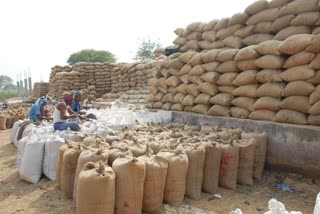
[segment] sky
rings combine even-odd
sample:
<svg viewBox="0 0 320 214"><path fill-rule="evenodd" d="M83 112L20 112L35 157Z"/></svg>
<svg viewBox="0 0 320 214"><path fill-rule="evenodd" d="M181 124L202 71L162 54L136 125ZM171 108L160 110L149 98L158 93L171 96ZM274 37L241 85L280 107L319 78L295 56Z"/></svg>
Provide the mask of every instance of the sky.
<svg viewBox="0 0 320 214"><path fill-rule="evenodd" d="M107 50L115 54L118 62L132 62L139 45L139 41L144 38L149 38L153 40L159 40L163 47L171 45L176 36L173 31L179 27L185 27L190 23L199 21L204 22L231 16L237 12L241 12L255 0L164 0L158 1L150 0L51 0L1 0L0 5L0 75L7 75L13 78L14 82L26 72L31 74L33 82L48 81L51 69L55 65L65 65L68 58L72 53L85 49Z"/></svg>

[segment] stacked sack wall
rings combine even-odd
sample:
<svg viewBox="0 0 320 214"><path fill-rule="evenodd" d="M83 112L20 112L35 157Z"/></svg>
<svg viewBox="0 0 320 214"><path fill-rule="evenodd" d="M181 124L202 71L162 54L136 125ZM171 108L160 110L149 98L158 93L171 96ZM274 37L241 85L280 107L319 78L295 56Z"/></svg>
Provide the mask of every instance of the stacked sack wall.
<svg viewBox="0 0 320 214"><path fill-rule="evenodd" d="M38 82L34 83L34 84L32 93L33 97L38 97L36 98L41 97L47 95L47 94L49 90L49 83L45 82Z"/></svg>

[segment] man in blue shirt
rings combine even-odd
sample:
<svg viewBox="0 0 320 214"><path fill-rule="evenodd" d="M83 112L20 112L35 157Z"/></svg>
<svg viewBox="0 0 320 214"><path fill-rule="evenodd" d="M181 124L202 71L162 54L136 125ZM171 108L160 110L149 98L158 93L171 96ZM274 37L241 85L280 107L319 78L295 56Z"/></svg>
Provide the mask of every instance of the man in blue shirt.
<svg viewBox="0 0 320 214"><path fill-rule="evenodd" d="M83 115L81 114L85 114L85 112L81 112L81 108L80 103L82 99L82 95L80 91L76 91L75 93L74 91L74 98L73 102L70 106L71 110L78 114Z"/></svg>
<svg viewBox="0 0 320 214"><path fill-rule="evenodd" d="M40 121L45 119L46 120L51 120L51 118L45 116L45 107L48 102L46 98L41 98L37 103L33 104L29 111L29 119L34 122Z"/></svg>

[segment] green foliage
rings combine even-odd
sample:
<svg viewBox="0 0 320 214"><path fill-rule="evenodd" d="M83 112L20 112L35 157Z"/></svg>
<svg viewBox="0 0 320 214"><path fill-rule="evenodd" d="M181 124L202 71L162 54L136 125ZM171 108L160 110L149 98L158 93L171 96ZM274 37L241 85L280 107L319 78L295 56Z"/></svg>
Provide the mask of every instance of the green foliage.
<svg viewBox="0 0 320 214"><path fill-rule="evenodd" d="M148 38L146 39L142 39L141 44L140 42L139 48L134 59L134 60L139 61L146 61L151 60L156 58L155 53L154 53L156 49L160 48L161 45L159 41L152 41L152 40Z"/></svg>
<svg viewBox="0 0 320 214"><path fill-rule="evenodd" d="M116 60L115 55L108 51L104 51L102 50L100 51L92 49L85 49L78 52L71 54L67 62L68 63L71 65L72 65L78 62L107 62L112 63L116 62Z"/></svg>
<svg viewBox="0 0 320 214"><path fill-rule="evenodd" d="M17 86L12 84L7 84L9 85L4 85L6 86L2 89L5 90L17 90Z"/></svg>
<svg viewBox="0 0 320 214"><path fill-rule="evenodd" d="M17 97L17 89L9 89L7 90L1 90L0 93L0 102L4 102L6 100L10 98Z"/></svg>
<svg viewBox="0 0 320 214"><path fill-rule="evenodd" d="M0 89L3 89L6 85L10 85L11 83L11 86L13 81L11 77L4 75L0 75Z"/></svg>

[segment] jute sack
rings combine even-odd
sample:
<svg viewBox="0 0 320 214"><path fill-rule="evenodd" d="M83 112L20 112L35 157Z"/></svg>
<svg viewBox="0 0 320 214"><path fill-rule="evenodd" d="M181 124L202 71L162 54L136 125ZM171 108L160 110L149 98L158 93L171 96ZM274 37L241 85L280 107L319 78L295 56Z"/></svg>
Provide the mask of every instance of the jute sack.
<svg viewBox="0 0 320 214"><path fill-rule="evenodd" d="M320 100L320 85L319 85L315 88L314 92L311 93L309 99L309 103L312 105L318 101Z"/></svg>
<svg viewBox="0 0 320 214"><path fill-rule="evenodd" d="M216 95L209 100L209 102L213 104L225 106L230 106L231 104L232 99L233 101L233 96L232 94L224 93L220 93ZM320 100L320 97L319 98Z"/></svg>
<svg viewBox="0 0 320 214"><path fill-rule="evenodd" d="M143 190L146 171L146 167L144 162L134 157L130 157L124 156L125 157L120 157L115 160L112 166L116 176L115 213L137 213L135 214L141 213L142 208L143 194Z"/></svg>
<svg viewBox="0 0 320 214"><path fill-rule="evenodd" d="M195 103L194 102L195 97L190 94L189 94L187 95L186 95L181 103L183 106L191 106Z"/></svg>
<svg viewBox="0 0 320 214"><path fill-rule="evenodd" d="M216 58L218 55L222 50L218 49L213 49L215 50L211 50L206 53L202 55L201 56L202 61L205 63L213 62L217 61Z"/></svg>
<svg viewBox="0 0 320 214"><path fill-rule="evenodd" d="M261 133L253 132L242 132L241 135L241 139L252 139L252 138L256 140L256 146L254 163L253 170L253 177L260 180L262 177L265 163L266 159L267 145L267 136L265 132Z"/></svg>
<svg viewBox="0 0 320 214"><path fill-rule="evenodd" d="M248 25L250 26L246 26L240 29L234 33L234 36L241 37L241 38L245 38L253 34L254 25Z"/></svg>
<svg viewBox="0 0 320 214"><path fill-rule="evenodd" d="M247 85L241 86L232 91L232 95L237 96L248 97L255 98L257 95L258 85L254 84L250 85Z"/></svg>
<svg viewBox="0 0 320 214"><path fill-rule="evenodd" d="M306 52L303 51L293 55L286 60L283 66L285 68L291 68L297 66L306 65L310 63L315 57L315 55L314 53L310 53Z"/></svg>
<svg viewBox="0 0 320 214"><path fill-rule="evenodd" d="M248 15L246 12L239 12L241 13L237 13L233 15L230 19L228 23L228 26L230 26L238 24L245 24L245 23L247 20L249 16Z"/></svg>
<svg viewBox="0 0 320 214"><path fill-rule="evenodd" d="M231 116L235 118L246 119L249 117L250 113L249 111L243 108L239 107L231 107Z"/></svg>
<svg viewBox="0 0 320 214"><path fill-rule="evenodd" d="M174 96L173 101L175 103L181 103L182 102L184 97L185 97L185 94L179 93L178 93Z"/></svg>
<svg viewBox="0 0 320 214"><path fill-rule="evenodd" d="M255 99L248 97L238 97L234 99L231 103L235 106L240 107L252 112L253 110L254 112L254 108L253 107L255 103Z"/></svg>
<svg viewBox="0 0 320 214"><path fill-rule="evenodd" d="M320 35L315 35L315 36L312 41L311 43L306 49L307 52L318 53L320 53Z"/></svg>
<svg viewBox="0 0 320 214"><path fill-rule="evenodd" d="M163 193L165 185L168 166L168 160L165 158L157 155L153 155L150 157L142 156L138 158L145 162L146 168L146 173L144 183L143 194L143 198L142 211L150 213L159 213L162 211L162 207Z"/></svg>
<svg viewBox="0 0 320 214"><path fill-rule="evenodd" d="M112 166L115 160L119 158L120 157L124 156L133 157L133 156L132 152L127 148L129 147L124 147L124 146L122 147L110 147L109 152L108 165Z"/></svg>
<svg viewBox="0 0 320 214"><path fill-rule="evenodd" d="M220 167L219 176L219 186L229 189L235 190L236 189L237 179L238 170L239 156L239 147L235 146L227 145L222 144L221 147L222 151Z"/></svg>
<svg viewBox="0 0 320 214"><path fill-rule="evenodd" d="M231 86L233 85L233 81L235 80L238 75L238 73L226 73L222 74L219 78L217 82L218 85L227 86Z"/></svg>
<svg viewBox="0 0 320 214"><path fill-rule="evenodd" d="M196 104L201 104L208 105L209 103L209 99L210 101L211 96L205 93L202 93L198 95L194 101Z"/></svg>
<svg viewBox="0 0 320 214"><path fill-rule="evenodd" d="M274 38L274 35L270 34L252 34L254 35L250 35L246 37L243 41L244 44L248 46L251 45L257 45L261 43L266 41L271 40Z"/></svg>
<svg viewBox="0 0 320 214"><path fill-rule="evenodd" d="M216 42L212 42L209 47L209 49L223 49L225 46L223 42L224 41L214 41Z"/></svg>
<svg viewBox="0 0 320 214"><path fill-rule="evenodd" d="M257 1L256 1L248 6L245 10L245 12L249 14L250 15L252 15L264 10L267 9L268 5L268 1L264 0L259 0Z"/></svg>
<svg viewBox="0 0 320 214"><path fill-rule="evenodd" d="M305 81L294 81L287 84L284 90L284 96L288 97L289 96L309 96L315 89L315 88L312 84Z"/></svg>
<svg viewBox="0 0 320 214"><path fill-rule="evenodd" d="M167 85L171 87L176 87L181 84L181 82L179 78L175 76L172 76L168 78L166 82Z"/></svg>
<svg viewBox="0 0 320 214"><path fill-rule="evenodd" d="M258 110L251 112L251 114L249 116L250 119L259 120L273 121L274 118L276 114L276 112L268 110Z"/></svg>
<svg viewBox="0 0 320 214"><path fill-rule="evenodd" d="M188 78L191 83L194 83L199 85L200 84L204 82L200 77L201 76L190 76L189 74Z"/></svg>
<svg viewBox="0 0 320 214"><path fill-rule="evenodd" d="M203 146L194 147L192 146L185 148L185 151L188 156L188 167L186 179L186 196L192 199L196 200L200 200L203 177L203 171L205 159L205 150Z"/></svg>
<svg viewBox="0 0 320 214"><path fill-rule="evenodd" d="M207 72L204 74L208 74L206 73L208 72L212 72L216 71L216 69L220 63L218 62L211 62L209 63L203 64L202 66Z"/></svg>
<svg viewBox="0 0 320 214"><path fill-rule="evenodd" d="M277 55L275 56L281 55L281 52L278 51L278 48L281 43L281 41L273 40L269 40L264 42L263 42L256 46L255 50L260 54L263 55Z"/></svg>
<svg viewBox="0 0 320 214"><path fill-rule="evenodd" d="M276 115L273 120L274 122L285 123L289 123L302 125L306 125L307 123L307 118L306 114L299 112L285 109L281 109Z"/></svg>
<svg viewBox="0 0 320 214"><path fill-rule="evenodd" d="M315 12L308 12L299 14L292 20L290 24L294 26L300 26L300 25L313 27L316 23L320 17L320 13L317 11L313 11Z"/></svg>
<svg viewBox="0 0 320 214"><path fill-rule="evenodd" d="M194 106L184 106L184 107L183 111L192 112L192 110Z"/></svg>
<svg viewBox="0 0 320 214"><path fill-rule="evenodd" d="M213 42L217 40L217 31L213 30L209 30L211 31L207 31L202 34L202 39L206 41Z"/></svg>
<svg viewBox="0 0 320 214"><path fill-rule="evenodd" d="M281 56L269 55L265 55L256 60L255 65L263 69L278 69L282 68L283 65L286 59L285 58Z"/></svg>
<svg viewBox="0 0 320 214"><path fill-rule="evenodd" d="M163 103L161 102L156 102L155 104L154 102L153 108L158 109L160 109L163 105Z"/></svg>
<svg viewBox="0 0 320 214"><path fill-rule="evenodd" d="M226 49L228 50L224 50L217 55L216 60L220 62L224 62L228 61L233 60L235 56L236 56L239 51L239 49Z"/></svg>
<svg viewBox="0 0 320 214"><path fill-rule="evenodd" d="M291 0L271 0L269 3L268 7L271 8L277 8L285 5L289 3Z"/></svg>
<svg viewBox="0 0 320 214"><path fill-rule="evenodd" d="M295 35L288 37L282 42L280 44L278 47L278 51L279 51L282 53L290 55L293 55L302 51L303 51L311 44L314 37L314 35L310 34L306 33L308 34L303 34Z"/></svg>
<svg viewBox="0 0 320 214"><path fill-rule="evenodd" d="M169 93L165 94L166 95L162 98L162 102L165 103L167 102L172 103L173 102L174 94L172 93Z"/></svg>
<svg viewBox="0 0 320 214"><path fill-rule="evenodd" d="M215 143L205 143L205 159L203 171L203 177L202 190L207 193L213 194L217 192L218 190L219 172L221 159L221 155L222 151L221 152L220 146Z"/></svg>
<svg viewBox="0 0 320 214"><path fill-rule="evenodd" d="M236 64L238 68L242 71L255 70L259 70L260 68L255 64L256 60L257 59L251 59L249 60L237 61Z"/></svg>
<svg viewBox="0 0 320 214"><path fill-rule="evenodd" d="M263 83L276 82L281 82L282 80L279 76L279 74L283 71L279 70L266 69L259 71L256 75L256 79L257 81Z"/></svg>
<svg viewBox="0 0 320 214"><path fill-rule="evenodd" d="M256 94L258 98L259 97L270 97L279 98L283 96L284 96L285 85L278 83L265 83L259 87Z"/></svg>
<svg viewBox="0 0 320 214"><path fill-rule="evenodd" d="M243 37L235 36L230 36L226 38L222 41L225 46L228 47L236 49L239 49L243 47L242 38Z"/></svg>
<svg viewBox="0 0 320 214"><path fill-rule="evenodd" d="M188 168L188 157L186 153L177 150L174 153L161 151L158 155L163 157L167 159L168 161L168 167L165 185L164 190L163 200L173 206L179 207L182 203L183 202L186 188L186 179Z"/></svg>
<svg viewBox="0 0 320 214"><path fill-rule="evenodd" d="M271 26L272 26L272 22L263 22L256 24L253 30L254 33L272 33Z"/></svg>
<svg viewBox="0 0 320 214"><path fill-rule="evenodd" d="M198 43L201 49L208 49L210 45L210 42L208 41L201 41Z"/></svg>
<svg viewBox="0 0 320 214"><path fill-rule="evenodd" d="M317 35L320 34L320 27L317 27L313 29L312 33L313 35Z"/></svg>
<svg viewBox="0 0 320 214"><path fill-rule="evenodd" d="M82 170L79 175L79 181L77 187L77 213L81 214L102 213L114 213L115 197L115 182L116 176L112 168L107 166L102 162L98 163L90 162L85 164Z"/></svg>
<svg viewBox="0 0 320 214"><path fill-rule="evenodd" d="M194 84L190 84L186 86L185 89L188 95L189 94L190 94L195 97L199 95L200 93L198 89L197 90L198 86L199 85Z"/></svg>
<svg viewBox="0 0 320 214"><path fill-rule="evenodd" d="M271 28L271 29L273 33L277 33L281 30L288 27L288 25L289 27L291 22L295 17L295 15L285 15L287 16L283 16L278 18L272 23Z"/></svg>
<svg viewBox="0 0 320 214"><path fill-rule="evenodd" d="M313 69L309 69L309 66L307 65L301 65L303 66L298 66L290 68L279 74L279 77L283 80L289 82L295 81L298 80L307 80L312 78L315 76L315 72Z"/></svg>
<svg viewBox="0 0 320 214"><path fill-rule="evenodd" d="M184 53L179 56L178 59L179 60L185 63L188 63L191 59L196 53L197 52L186 52L188 53Z"/></svg>
<svg viewBox="0 0 320 214"><path fill-rule="evenodd" d="M235 61L239 61L252 59L256 59L261 56L260 55L256 50L255 48L258 46L255 45L250 45L252 46L245 47L239 50L235 57L234 58Z"/></svg>
<svg viewBox="0 0 320 214"><path fill-rule="evenodd" d="M315 115L320 115L320 101L317 102L313 105L312 106L309 111L310 114Z"/></svg>
<svg viewBox="0 0 320 214"><path fill-rule="evenodd" d="M190 49L194 50L198 51L196 50L199 50L200 47L198 41L196 40L190 40L188 41L187 41L185 45Z"/></svg>
<svg viewBox="0 0 320 214"><path fill-rule="evenodd" d="M244 26L241 24L235 24L237 25L233 25L220 30L217 32L217 36L219 40L223 40L228 37L232 35L238 30L242 28Z"/></svg>
<svg viewBox="0 0 320 214"><path fill-rule="evenodd" d="M253 108L255 110L265 110L276 111L280 110L279 104L280 106L280 100L276 98L270 97L261 97L254 103Z"/></svg>
<svg viewBox="0 0 320 214"><path fill-rule="evenodd" d="M186 84L186 85L190 83L189 76L188 74L183 74L185 75L180 75L179 78L182 83ZM179 87L181 85L180 83Z"/></svg>
<svg viewBox="0 0 320 214"><path fill-rule="evenodd" d="M205 69L200 65L196 65L190 70L189 75L195 75L193 76L197 75L200 76L204 74L205 73L206 73Z"/></svg>
<svg viewBox="0 0 320 214"><path fill-rule="evenodd" d="M173 104L171 107L171 110L174 111L183 111L183 105L179 103L175 103L177 104Z"/></svg>
<svg viewBox="0 0 320 214"><path fill-rule="evenodd" d="M171 103L166 103L160 108L167 111L169 111L170 110L173 104ZM140 156L140 155L139 154L139 156Z"/></svg>
<svg viewBox="0 0 320 214"><path fill-rule="evenodd" d="M236 88L235 86L219 86L218 88L221 93L227 93L232 94L233 90L237 89Z"/></svg>
<svg viewBox="0 0 320 214"><path fill-rule="evenodd" d="M309 66L311 69L320 69L320 54L317 54L317 55L312 61Z"/></svg>
<svg viewBox="0 0 320 214"><path fill-rule="evenodd" d="M309 97L305 96L292 96L285 98L279 105L279 107L282 109L287 109L301 112L306 113L308 113L311 107L311 106L309 103Z"/></svg>
<svg viewBox="0 0 320 214"><path fill-rule="evenodd" d="M197 104L197 105L193 107L191 111L196 113L203 114L207 114L208 110L210 109L211 105L199 104Z"/></svg>
<svg viewBox="0 0 320 214"><path fill-rule="evenodd" d="M239 161L238 170L237 183L243 185L247 185L252 186L253 184L253 169L255 157L256 144L256 140L253 138L249 139L245 139L240 141L237 146L239 147Z"/></svg>
<svg viewBox="0 0 320 214"><path fill-rule="evenodd" d="M269 8L271 9L267 9L260 11L260 12L253 15L247 20L246 25L255 25L259 23L266 22L271 22L275 20L278 16L278 14L279 8Z"/></svg>
<svg viewBox="0 0 320 214"><path fill-rule="evenodd" d="M203 82L205 83L201 83L198 87L198 89L199 91L207 94L213 96L219 93L217 85L213 84L209 82Z"/></svg>
<svg viewBox="0 0 320 214"><path fill-rule="evenodd" d="M165 94L161 92L157 93L157 95L155 97L156 100L159 101L163 99L161 98L163 98Z"/></svg>
<svg viewBox="0 0 320 214"><path fill-rule="evenodd" d="M170 75L168 75L167 78L171 75L176 76L180 75L179 74L179 70L178 69L170 68L169 67L168 72Z"/></svg>
<svg viewBox="0 0 320 214"><path fill-rule="evenodd" d="M204 74L200 77L203 81L204 81L212 83L216 83L219 78L221 74L217 72L208 72Z"/></svg>
<svg viewBox="0 0 320 214"><path fill-rule="evenodd" d="M205 28L204 26L204 31L209 31L213 29L217 23L218 21L219 20L215 19L213 20L212 20L206 24Z"/></svg>
<svg viewBox="0 0 320 214"><path fill-rule="evenodd" d="M234 85L238 86L254 84L256 83L256 79L257 71L255 70L248 70L243 72L238 75L237 76L232 83Z"/></svg>
<svg viewBox="0 0 320 214"><path fill-rule="evenodd" d="M217 23L214 28L214 30L218 31L227 27L229 22L230 18L223 18L221 19L217 22Z"/></svg>
<svg viewBox="0 0 320 214"><path fill-rule="evenodd" d="M224 62L218 66L217 71L223 73L229 73L240 72L240 70L237 66L235 61L233 60L228 61Z"/></svg>
<svg viewBox="0 0 320 214"><path fill-rule="evenodd" d="M172 59L174 60L169 61L168 68L171 68L179 70L184 66L184 63L181 61L177 59Z"/></svg>
<svg viewBox="0 0 320 214"><path fill-rule="evenodd" d="M202 58L203 54L204 53L199 53L195 54L189 61L188 64L190 64L192 66L203 64Z"/></svg>
<svg viewBox="0 0 320 214"><path fill-rule="evenodd" d="M277 33L274 37L275 40L279 40L282 41L294 35L305 34L311 34L311 28L307 26L290 26L288 27L283 29Z"/></svg>
<svg viewBox="0 0 320 214"><path fill-rule="evenodd" d="M6 130L6 126L7 116L1 114L0 117L0 130Z"/></svg>
<svg viewBox="0 0 320 214"><path fill-rule="evenodd" d="M225 106L219 105L215 105L213 106L208 110L207 114L213 116L217 116L230 117L230 108Z"/></svg>
<svg viewBox="0 0 320 214"><path fill-rule="evenodd" d="M301 0L296 0L289 3L283 7L279 10L279 16L287 15L289 14L293 14L297 15L301 13L317 10L317 8L318 0L311 0L307 1Z"/></svg>
<svg viewBox="0 0 320 214"><path fill-rule="evenodd" d="M59 188L61 187L61 174L63 166L63 158L64 152L68 149L70 145L66 144L62 145L59 149L58 153L58 157L56 171L56 181Z"/></svg>
<svg viewBox="0 0 320 214"><path fill-rule="evenodd" d="M318 126L320 125L320 115L309 115L308 118L308 124Z"/></svg>

